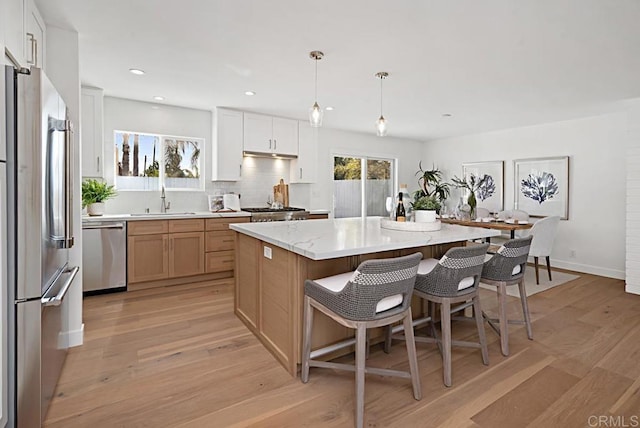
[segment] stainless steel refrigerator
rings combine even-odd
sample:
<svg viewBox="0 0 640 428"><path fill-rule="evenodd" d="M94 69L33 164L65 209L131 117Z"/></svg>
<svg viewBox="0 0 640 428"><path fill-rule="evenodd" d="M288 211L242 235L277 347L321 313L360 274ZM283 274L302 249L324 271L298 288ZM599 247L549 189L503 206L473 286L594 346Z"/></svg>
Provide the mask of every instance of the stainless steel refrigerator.
<svg viewBox="0 0 640 428"><path fill-rule="evenodd" d="M69 266L68 249L73 246L72 225L72 131L64 101L41 70L34 67L28 71L5 67L7 133L6 186L7 258L8 372L9 426L28 427L39 427L44 418L66 356L67 347L62 328L62 303L69 288L73 286L78 267Z"/></svg>

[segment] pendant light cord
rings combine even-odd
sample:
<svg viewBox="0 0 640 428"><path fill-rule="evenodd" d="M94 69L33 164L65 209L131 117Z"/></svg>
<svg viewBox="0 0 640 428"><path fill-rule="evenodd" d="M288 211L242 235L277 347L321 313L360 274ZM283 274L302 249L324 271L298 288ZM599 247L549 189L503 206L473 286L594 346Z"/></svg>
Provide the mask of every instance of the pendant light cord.
<svg viewBox="0 0 640 428"><path fill-rule="evenodd" d="M317 102L317 70L318 58L315 58L315 88L314 101Z"/></svg>
<svg viewBox="0 0 640 428"><path fill-rule="evenodd" d="M381 75L380 80L380 107L381 117L383 117L383 81L384 79Z"/></svg>

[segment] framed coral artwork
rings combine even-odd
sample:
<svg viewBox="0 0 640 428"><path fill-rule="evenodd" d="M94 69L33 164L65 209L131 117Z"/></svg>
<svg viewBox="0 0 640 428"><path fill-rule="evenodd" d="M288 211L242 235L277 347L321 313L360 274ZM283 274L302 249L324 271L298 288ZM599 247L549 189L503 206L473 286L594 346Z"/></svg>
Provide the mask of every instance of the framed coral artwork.
<svg viewBox="0 0 640 428"><path fill-rule="evenodd" d="M486 208L491 212L498 212L503 210L504 206L504 161L490 161L486 162L462 163L464 180L471 178L472 175L479 180L486 174L487 178L475 192L478 207Z"/></svg>
<svg viewBox="0 0 640 428"><path fill-rule="evenodd" d="M515 196L515 208L528 212L530 216L538 217L553 216L559 216L563 219L568 219L569 196L569 156L514 160Z"/></svg>

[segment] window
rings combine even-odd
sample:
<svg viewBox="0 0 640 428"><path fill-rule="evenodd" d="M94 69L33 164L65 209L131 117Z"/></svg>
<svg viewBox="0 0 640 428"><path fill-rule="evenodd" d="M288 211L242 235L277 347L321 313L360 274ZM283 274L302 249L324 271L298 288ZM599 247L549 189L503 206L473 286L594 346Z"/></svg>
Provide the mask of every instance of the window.
<svg viewBox="0 0 640 428"><path fill-rule="evenodd" d="M166 136L144 133L121 131L114 132L116 168L115 175L115 185L118 190L160 190L162 186L171 190L199 190L204 188L201 171L200 156L204 143L204 139L184 137Z"/></svg>
<svg viewBox="0 0 640 428"><path fill-rule="evenodd" d="M360 157L334 156L334 218L354 217L367 216L388 216L385 206L385 201L388 196L393 196L394 183L393 179L395 161L390 159ZM362 175L366 176L366 180L362 180Z"/></svg>

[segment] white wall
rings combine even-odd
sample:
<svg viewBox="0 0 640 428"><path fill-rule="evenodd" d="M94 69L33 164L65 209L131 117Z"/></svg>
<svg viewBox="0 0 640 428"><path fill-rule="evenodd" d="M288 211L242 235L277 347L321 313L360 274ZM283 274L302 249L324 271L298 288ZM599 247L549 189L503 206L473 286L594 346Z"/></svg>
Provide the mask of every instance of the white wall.
<svg viewBox="0 0 640 428"><path fill-rule="evenodd" d="M626 200L627 204L626 217L626 291L635 294L640 294L640 100L635 100L629 103L628 112L628 144L626 152L627 158L627 196Z"/></svg>
<svg viewBox="0 0 640 428"><path fill-rule="evenodd" d="M462 162L505 160L505 209L512 209L514 204L513 159L570 155L570 184L569 219L560 223L552 255L552 265L573 270L624 279L625 261L625 151L627 142L626 131L626 113L621 112L593 117L440 140L425 142L423 159L430 165L433 161L443 172L447 181L454 175L462 175Z"/></svg>
<svg viewBox="0 0 640 428"><path fill-rule="evenodd" d="M72 192L74 210L73 217L73 230L75 241L74 247L70 251L70 266L82 266L82 228L81 209L80 162L81 157L80 138L80 88L78 32L47 26L47 57L46 72L48 77L64 99L70 112L70 117L76 128L74 134L74 155L73 159L74 171L73 187ZM82 345L83 339L82 304L82 276L81 271L77 276L63 303L63 339L70 346Z"/></svg>

